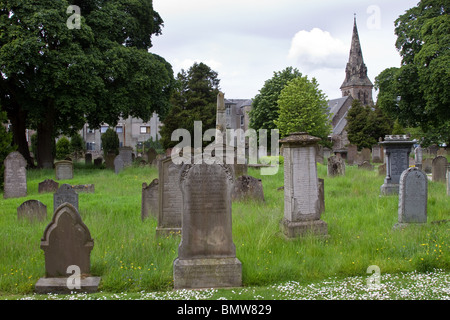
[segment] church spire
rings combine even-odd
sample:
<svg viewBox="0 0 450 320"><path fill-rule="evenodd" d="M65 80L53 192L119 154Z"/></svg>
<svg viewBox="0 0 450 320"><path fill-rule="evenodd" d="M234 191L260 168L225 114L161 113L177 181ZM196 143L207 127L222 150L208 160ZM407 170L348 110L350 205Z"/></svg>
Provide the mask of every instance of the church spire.
<svg viewBox="0 0 450 320"><path fill-rule="evenodd" d="M364 62L358 32L356 20L356 15L355 13L354 20L352 39L349 57L349 60L346 66L346 76L341 88L343 96L351 95L355 99L359 99L364 105L373 104L372 97L372 91L373 85L367 75L367 68Z"/></svg>

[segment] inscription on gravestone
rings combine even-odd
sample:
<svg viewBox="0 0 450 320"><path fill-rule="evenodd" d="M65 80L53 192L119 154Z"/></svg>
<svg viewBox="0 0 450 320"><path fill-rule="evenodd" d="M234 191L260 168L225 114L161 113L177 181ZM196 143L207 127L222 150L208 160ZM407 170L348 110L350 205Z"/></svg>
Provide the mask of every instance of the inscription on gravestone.
<svg viewBox="0 0 450 320"><path fill-rule="evenodd" d="M28 219L31 221L37 220L38 221L44 221L47 217L47 208L44 204L37 200L28 200L20 205L17 209L17 215L18 219Z"/></svg>
<svg viewBox="0 0 450 320"><path fill-rule="evenodd" d="M62 161L55 162L55 170L56 180L64 180L73 179L73 165L72 161L64 160L60 160Z"/></svg>
<svg viewBox="0 0 450 320"><path fill-rule="evenodd" d="M428 180L425 173L419 169L414 167L411 167L403 172L400 179L399 197L398 216L398 223L427 223L427 190Z"/></svg>
<svg viewBox="0 0 450 320"><path fill-rule="evenodd" d="M51 179L47 179L39 183L38 187L38 191L39 193L54 192L58 189L59 185L59 183Z"/></svg>
<svg viewBox="0 0 450 320"><path fill-rule="evenodd" d="M23 157L19 152L16 151L11 153L5 158L4 163L4 199L10 198L25 197L27 194L26 166L26 161Z"/></svg>

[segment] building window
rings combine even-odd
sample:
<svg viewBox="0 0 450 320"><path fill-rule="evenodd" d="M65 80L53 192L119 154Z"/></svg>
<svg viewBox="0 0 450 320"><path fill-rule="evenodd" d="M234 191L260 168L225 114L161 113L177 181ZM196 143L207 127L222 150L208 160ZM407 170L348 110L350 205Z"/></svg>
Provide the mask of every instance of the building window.
<svg viewBox="0 0 450 320"><path fill-rule="evenodd" d="M95 131L95 130L88 127L87 129L87 133L94 133Z"/></svg>
<svg viewBox="0 0 450 320"><path fill-rule="evenodd" d="M226 105L226 115L231 115L231 106L230 105Z"/></svg>
<svg viewBox="0 0 450 320"><path fill-rule="evenodd" d="M140 129L140 133L143 134L150 134L150 126L141 126Z"/></svg>
<svg viewBox="0 0 450 320"><path fill-rule="evenodd" d="M106 132L109 127L110 126L101 126L100 131L102 134Z"/></svg>
<svg viewBox="0 0 450 320"><path fill-rule="evenodd" d="M241 127L244 126L244 117L242 114L240 117L240 125Z"/></svg>
<svg viewBox="0 0 450 320"><path fill-rule="evenodd" d="M95 143L93 142L87 142L86 145L86 150L89 151L94 151L95 149Z"/></svg>
<svg viewBox="0 0 450 320"><path fill-rule="evenodd" d="M123 126L116 126L116 133L123 133Z"/></svg>

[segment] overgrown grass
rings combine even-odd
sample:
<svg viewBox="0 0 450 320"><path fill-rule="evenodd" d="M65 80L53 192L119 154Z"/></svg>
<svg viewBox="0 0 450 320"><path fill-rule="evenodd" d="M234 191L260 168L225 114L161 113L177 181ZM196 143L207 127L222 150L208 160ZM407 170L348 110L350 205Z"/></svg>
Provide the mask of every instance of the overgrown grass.
<svg viewBox="0 0 450 320"><path fill-rule="evenodd" d="M448 274L450 267L449 242L449 223L432 223L450 218L450 198L446 194L444 183L429 182L428 205L428 223L423 225L412 225L402 230L392 230L397 218L398 196L379 197L379 189L384 179L375 172L364 171L348 165L345 177L327 178L326 166L318 164L319 177L325 179L325 211L321 217L328 225L328 237L320 238L311 236L287 241L280 231L279 222L283 216L283 192L276 189L284 184L282 167L275 176L261 176L257 169L249 169L249 174L262 179L266 203L247 201L233 202L233 236L238 259L243 263L243 284L245 288L258 287L268 288L277 284L294 282L301 286L335 277L341 279L347 277L367 277L366 269L373 264L379 266L382 274L396 274L402 272L430 272L438 268ZM171 291L173 287L172 264L177 255L180 237L155 238L157 221L152 216L141 222L140 211L142 182L151 182L158 174L154 167L129 167L116 176L112 170L99 170L76 165L74 179L60 182L74 184L95 184L95 194L79 194L79 210L84 222L89 228L95 243L91 256L91 273L102 278L100 290L107 294ZM0 296L32 295L36 281L45 274L43 251L39 247L45 226L50 222L53 209L53 194L38 194L38 182L54 177L54 170L29 170L28 175L28 196L22 199L0 199ZM46 222L17 221L17 207L28 199L37 199L47 205L48 216Z"/></svg>

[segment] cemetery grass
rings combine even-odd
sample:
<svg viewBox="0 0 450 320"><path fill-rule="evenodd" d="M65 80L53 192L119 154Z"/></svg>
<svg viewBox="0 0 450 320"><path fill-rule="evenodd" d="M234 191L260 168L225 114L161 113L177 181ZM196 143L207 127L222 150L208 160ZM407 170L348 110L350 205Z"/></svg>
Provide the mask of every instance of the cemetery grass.
<svg viewBox="0 0 450 320"><path fill-rule="evenodd" d="M320 218L328 224L328 237L307 236L299 239L287 240L282 233L279 224L283 216L283 191L276 190L283 185L283 170L272 176L261 176L258 170L249 168L249 175L263 179L265 202L243 201L233 203L233 238L236 248L236 254L243 267L243 289L213 290L199 298L214 299L221 297L229 299L289 299L288 295L280 295L279 284L306 286L321 282L349 283L349 277L366 284L368 266L379 266L382 277L396 277L398 286L407 285L413 276L403 277L399 275L431 274L436 273L444 274L443 283L448 289L448 276L450 268L449 231L450 201L443 183L429 181L428 202L428 222L423 225L412 225L400 230L393 230L397 218L398 196L379 197L379 189L385 179L374 172L359 170L353 166L347 166L345 176L331 178L326 175L326 166L318 164L319 177L325 179L325 211ZM158 174L155 167L129 167L117 175L112 170L88 168L75 163L74 179L58 182L73 184L95 184L95 194L79 194L79 211L94 240L94 248L91 254L91 274L102 278L98 294L110 298L124 296L140 298L145 293L160 292L162 297L173 291L172 264L177 255L180 236L155 237L156 220L153 216L142 221L140 215L142 182L150 183ZM0 299L18 299L33 295L35 282L45 275L44 256L39 246L46 225L50 222L53 210L53 193L38 194L38 183L46 179L54 179L54 170L29 170L27 174L28 196L24 198L0 199ZM42 222L17 221L17 206L29 199L37 199L47 205L47 220ZM148 299L157 299L156 295L147 295ZM313 299L321 299L318 294Z"/></svg>

